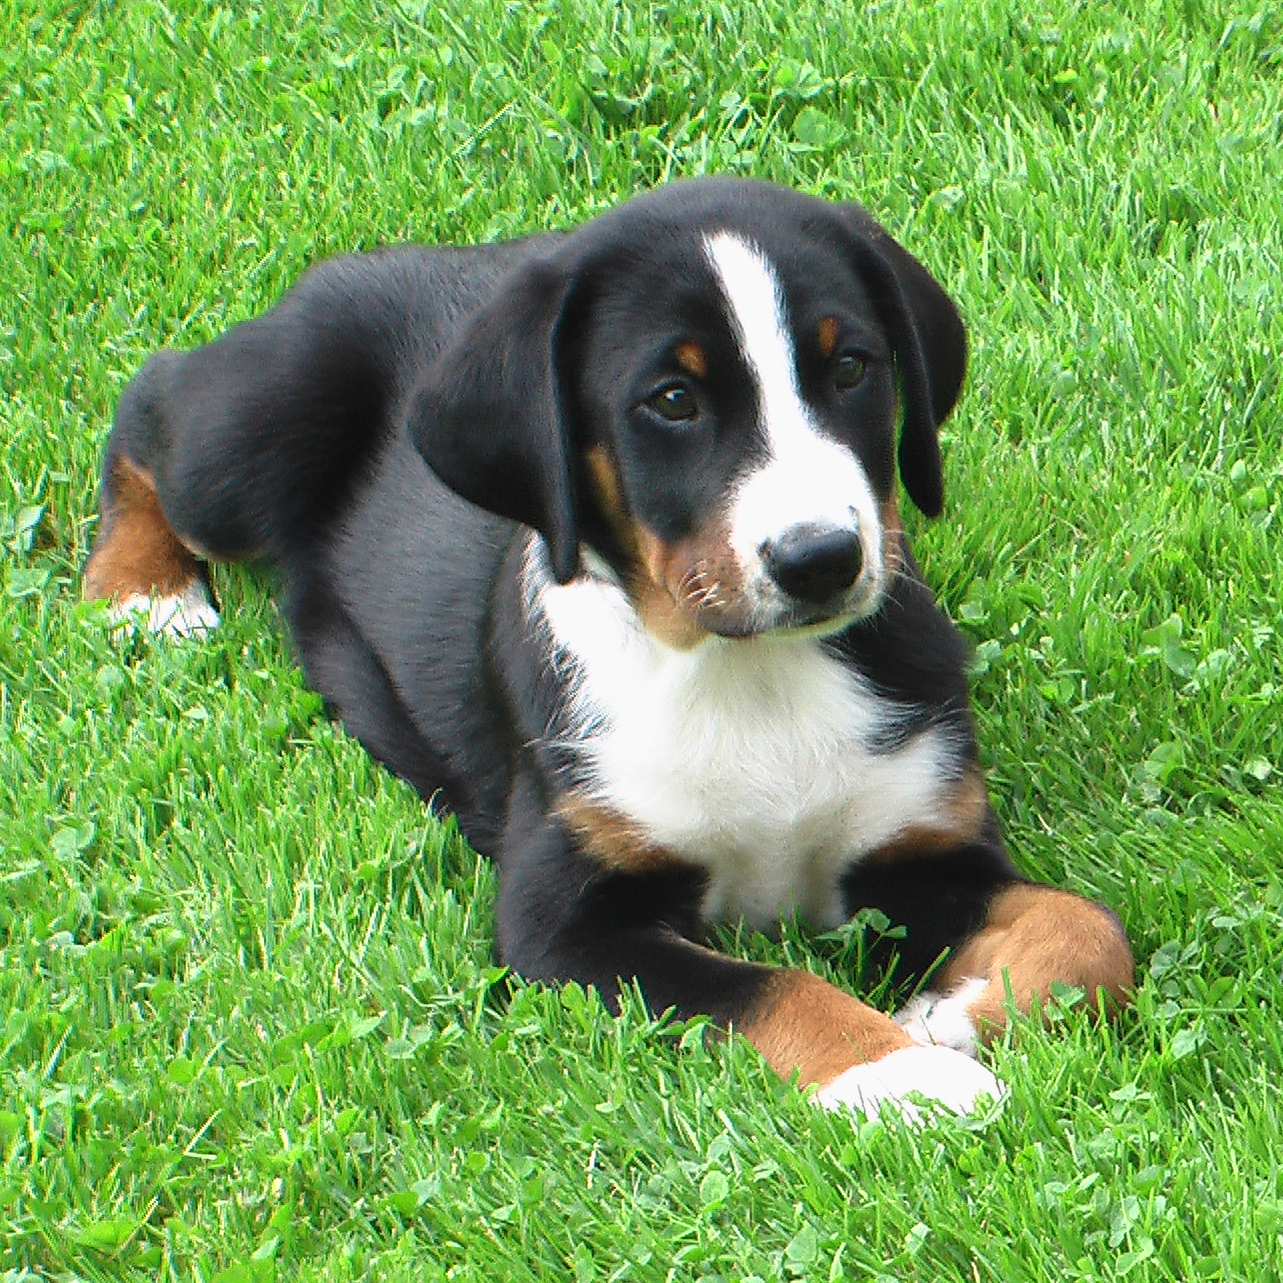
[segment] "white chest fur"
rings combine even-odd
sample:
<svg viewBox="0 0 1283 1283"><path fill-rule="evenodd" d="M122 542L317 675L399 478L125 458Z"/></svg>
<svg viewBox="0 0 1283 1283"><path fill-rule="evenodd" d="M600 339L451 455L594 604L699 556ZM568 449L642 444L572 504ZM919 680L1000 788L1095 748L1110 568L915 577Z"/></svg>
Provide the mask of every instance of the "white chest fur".
<svg viewBox="0 0 1283 1283"><path fill-rule="evenodd" d="M706 913L713 918L742 918L765 930L794 910L818 926L834 926L844 919L838 880L850 864L889 841L910 824L931 824L944 800L953 748L947 731L936 727L916 734L890 753L872 751L879 737L894 727L897 710L812 638L764 637L748 640L709 639L690 651L672 651L645 634L621 590L606 582L581 580L537 594L556 641L557 661L570 685L574 723L571 744L588 772L596 800L630 820L658 844L710 871Z"/></svg>

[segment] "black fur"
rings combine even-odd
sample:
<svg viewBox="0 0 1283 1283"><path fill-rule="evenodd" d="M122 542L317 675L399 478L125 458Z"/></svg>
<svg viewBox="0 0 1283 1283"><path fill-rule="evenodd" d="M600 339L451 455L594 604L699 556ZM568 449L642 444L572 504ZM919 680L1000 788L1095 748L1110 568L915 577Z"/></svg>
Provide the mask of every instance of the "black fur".
<svg viewBox="0 0 1283 1283"><path fill-rule="evenodd" d="M573 232L472 249L404 248L341 258L315 267L274 310L194 352L155 356L122 397L110 451L152 472L168 521L186 542L217 557L261 556L279 566L286 587L285 610L308 678L370 752L440 805L455 810L469 839L500 862L499 954L527 976L594 983L610 996L619 980L638 980L652 1005L731 1022L753 1005L771 971L699 949L704 874L691 864L619 871L583 852L555 812L574 770L554 741L565 726L567 689L519 584L528 526L542 534L552 578L564 584L579 572L583 545L621 571L630 550L589 489L584 452L609 444L636 517L663 539L683 539L759 445L732 427L747 416L733 351L710 350L708 401L719 427L697 437L634 414L647 384L673 371L660 336L687 325L703 333L719 308L695 234L731 225L779 263L801 331L813 329L812 295L838 298L879 360L846 410L853 449L881 491L890 495L896 462L911 499L930 515L944 502L937 429L957 399L966 363L965 334L955 309L928 273L856 206L835 206L763 184L702 179L643 196ZM963 647L908 559L881 612L825 643L907 711L900 737L945 720L956 725L961 767L973 759ZM914 973L976 928L990 895L1015 877L995 830L963 850L852 872L844 884L850 910L873 904L910 926L903 958ZM821 397L825 355L801 352L807 394ZM896 384L904 418L895 444Z"/></svg>

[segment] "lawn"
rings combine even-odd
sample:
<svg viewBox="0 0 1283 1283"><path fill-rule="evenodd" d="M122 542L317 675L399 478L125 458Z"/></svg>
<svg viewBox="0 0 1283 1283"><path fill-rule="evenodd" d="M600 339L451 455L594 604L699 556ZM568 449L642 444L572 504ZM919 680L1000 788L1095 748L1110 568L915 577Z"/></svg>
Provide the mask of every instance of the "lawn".
<svg viewBox="0 0 1283 1283"><path fill-rule="evenodd" d="M698 6L571 0L303 4L9 0L0 13L0 424L0 1280L708 1280L1269 1280L1283 1273L1283 877L1283 573L1283 389L1283 7L1274 0L1138 0L1117 4L998 0L741 0ZM264 575L219 571L227 623L209 642L114 641L75 581L93 531L96 463L119 390L155 347L197 344L268 305L317 256L396 240L478 240L574 222L666 177L710 171L760 175L869 205L956 294L972 330L970 386L945 435L949 500L943 519L911 524L925 572L971 640L985 763L1012 848L1027 872L1110 902L1127 923L1141 963L1135 1009L1103 1032L1069 1006L1013 1033L991 1056L1012 1092L1000 1117L912 1131L823 1114L766 1070L749 1047L651 1020L637 1003L613 1020L590 993L504 986L491 958L492 871L333 725L295 673ZM730 946L852 979L850 948L788 928L781 943L746 936Z"/></svg>

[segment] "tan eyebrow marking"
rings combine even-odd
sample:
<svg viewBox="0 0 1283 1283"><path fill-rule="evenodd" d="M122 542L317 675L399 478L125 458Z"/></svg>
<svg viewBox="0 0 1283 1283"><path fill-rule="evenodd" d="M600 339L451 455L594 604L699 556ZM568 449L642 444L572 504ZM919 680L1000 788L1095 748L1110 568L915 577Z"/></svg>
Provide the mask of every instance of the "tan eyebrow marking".
<svg viewBox="0 0 1283 1283"><path fill-rule="evenodd" d="M699 378L706 377L708 368L706 355L701 345L691 339L679 344L676 349L675 354L678 363L689 372Z"/></svg>
<svg viewBox="0 0 1283 1283"><path fill-rule="evenodd" d="M838 333L838 325L835 317L825 317L819 322L818 331L820 347L823 356L827 358L832 356L836 346Z"/></svg>

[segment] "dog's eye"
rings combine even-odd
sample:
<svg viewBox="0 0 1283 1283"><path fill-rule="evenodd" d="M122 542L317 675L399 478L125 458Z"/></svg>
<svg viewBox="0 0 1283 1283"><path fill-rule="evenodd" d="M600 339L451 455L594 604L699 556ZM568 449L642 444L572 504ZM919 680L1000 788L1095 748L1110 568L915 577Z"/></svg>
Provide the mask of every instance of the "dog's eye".
<svg viewBox="0 0 1283 1283"><path fill-rule="evenodd" d="M683 383L669 383L660 388L649 397L646 404L659 415L670 422L679 422L692 420L699 414L699 408L694 396Z"/></svg>
<svg viewBox="0 0 1283 1283"><path fill-rule="evenodd" d="M852 353L844 353L836 358L833 364L833 378L835 387L839 390L849 390L858 386L864 379L867 367L864 359Z"/></svg>

